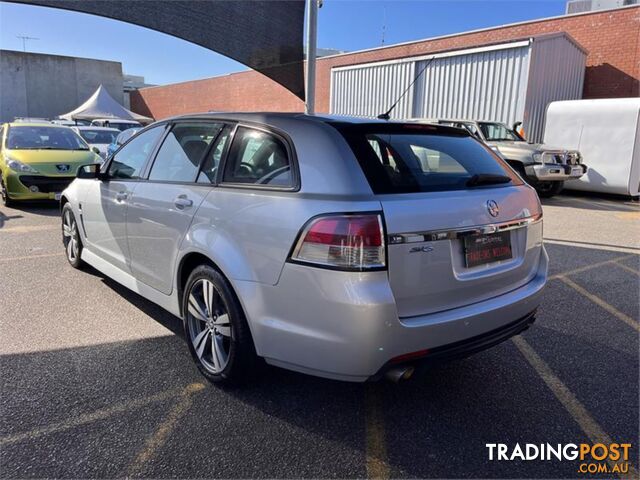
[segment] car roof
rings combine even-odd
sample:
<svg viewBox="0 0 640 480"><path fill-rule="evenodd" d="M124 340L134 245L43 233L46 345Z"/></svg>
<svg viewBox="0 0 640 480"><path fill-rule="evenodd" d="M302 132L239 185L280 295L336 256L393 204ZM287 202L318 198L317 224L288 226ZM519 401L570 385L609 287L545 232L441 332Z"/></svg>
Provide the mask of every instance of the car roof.
<svg viewBox="0 0 640 480"><path fill-rule="evenodd" d="M109 127L95 126L79 125L75 125L71 127L71 128L79 130L106 131L110 131L121 132L118 129Z"/></svg>
<svg viewBox="0 0 640 480"><path fill-rule="evenodd" d="M47 122L10 122L5 125L12 127L31 127L36 126L40 127L63 128L70 128L64 125Z"/></svg>
<svg viewBox="0 0 640 480"><path fill-rule="evenodd" d="M388 123L387 121L369 118L332 115L327 114L309 115L303 113L269 112L212 112L208 112L180 115L167 118L162 121L171 121L194 118L207 119L223 119L237 121L245 121L255 123L262 123L267 124L274 120L297 120L330 123L334 122L349 123Z"/></svg>
<svg viewBox="0 0 640 480"><path fill-rule="evenodd" d="M114 123L139 123L137 124L141 123L135 120L116 118L97 118L92 120L93 121L99 121L104 122L106 121Z"/></svg>
<svg viewBox="0 0 640 480"><path fill-rule="evenodd" d="M197 119L224 120L255 123L267 125L284 120L288 120L332 124L350 124L355 125L378 124L382 125L415 123L414 120L393 119L389 120L384 120L376 118L347 116L327 114L322 114L310 115L302 113L264 112L207 112L203 113L186 114L170 117L160 121L165 122L180 120Z"/></svg>
<svg viewBox="0 0 640 480"><path fill-rule="evenodd" d="M156 123L177 121L202 120L215 120L247 123L267 127L276 127L290 134L297 124L316 125L326 127L338 127L342 128L372 125L386 126L391 127L412 124L416 123L405 120L383 120L375 118L344 116L325 114L309 115L302 113L264 112L208 112L204 113L187 114L171 117L162 120ZM442 133L448 132L457 134L460 129L444 125L430 124Z"/></svg>

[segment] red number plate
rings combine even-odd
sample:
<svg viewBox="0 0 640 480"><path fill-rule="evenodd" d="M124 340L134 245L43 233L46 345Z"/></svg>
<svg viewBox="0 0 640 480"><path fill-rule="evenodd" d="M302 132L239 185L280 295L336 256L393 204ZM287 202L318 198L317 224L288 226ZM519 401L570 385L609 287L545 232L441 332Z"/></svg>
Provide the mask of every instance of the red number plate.
<svg viewBox="0 0 640 480"><path fill-rule="evenodd" d="M510 238L510 231L493 234L465 237L464 240L465 262L467 268L512 258L512 252Z"/></svg>

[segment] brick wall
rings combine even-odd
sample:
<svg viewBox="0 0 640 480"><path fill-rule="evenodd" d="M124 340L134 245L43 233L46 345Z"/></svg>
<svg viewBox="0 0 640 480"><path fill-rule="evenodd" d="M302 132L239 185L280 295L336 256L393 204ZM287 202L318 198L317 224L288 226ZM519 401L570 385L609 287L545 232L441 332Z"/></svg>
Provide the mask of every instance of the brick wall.
<svg viewBox="0 0 640 480"><path fill-rule="evenodd" d="M634 7L537 21L388 47L357 53L319 59L317 65L317 91L316 108L318 112L328 112L330 96L330 72L333 67L406 57L521 38L538 34L565 31L575 38L588 52L583 98L627 97L640 96L640 7ZM304 104L287 90L255 71L247 71L229 75L157 87L145 88L131 94L131 106L133 111L159 119L172 115L213 110L236 111L303 111Z"/></svg>

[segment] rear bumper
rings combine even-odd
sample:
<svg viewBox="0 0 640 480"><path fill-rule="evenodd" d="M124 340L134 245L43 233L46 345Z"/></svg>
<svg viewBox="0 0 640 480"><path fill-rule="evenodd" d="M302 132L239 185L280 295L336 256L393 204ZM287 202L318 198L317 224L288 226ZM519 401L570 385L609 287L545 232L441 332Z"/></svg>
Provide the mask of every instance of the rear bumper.
<svg viewBox="0 0 640 480"><path fill-rule="evenodd" d="M583 164L575 165L551 164L536 164L525 166L525 171L527 175L532 177L539 181L564 181L581 178L588 170L587 166Z"/></svg>
<svg viewBox="0 0 640 480"><path fill-rule="evenodd" d="M395 362L391 361L384 365L377 374L372 377L371 380L376 380L382 377L389 369L403 365L412 365L418 367L427 367L433 365L467 357L492 347L509 339L514 336L519 334L526 330L535 322L536 316L535 310L527 315L511 323L486 333L477 336L425 351L423 355L413 360L408 360L404 362Z"/></svg>
<svg viewBox="0 0 640 480"><path fill-rule="evenodd" d="M386 272L339 272L291 264L285 264L278 286L268 286L254 282L232 282L244 307L258 352L268 363L301 372L334 379L362 382L378 376L395 357L426 349L433 354L432 359L446 359L456 355L467 355L488 347L520 332L532 321L532 313L538 307L547 278L548 258L543 248L537 271L528 283L505 294L466 306L431 314L402 319L398 317L395 301Z"/></svg>

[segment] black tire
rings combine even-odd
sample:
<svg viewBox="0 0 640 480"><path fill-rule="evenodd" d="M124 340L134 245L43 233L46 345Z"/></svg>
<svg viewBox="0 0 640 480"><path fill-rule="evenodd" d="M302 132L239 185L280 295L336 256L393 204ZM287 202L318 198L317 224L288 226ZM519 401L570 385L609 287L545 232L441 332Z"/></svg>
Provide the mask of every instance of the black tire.
<svg viewBox="0 0 640 480"><path fill-rule="evenodd" d="M219 272L209 265L200 265L191 272L185 286L182 302L183 308L183 327L189 350L196 365L204 377L213 383L230 384L238 384L247 381L257 369L258 365L254 344L243 310L230 284ZM208 303L204 300L204 289L210 284L213 288L213 293L216 297ZM214 360L214 348L221 349L216 351L226 354L226 364L222 365L221 357ZM190 298L198 303L201 314L196 316L194 309L190 304ZM215 321L223 318L226 313L228 323L218 325L220 329L217 333ZM224 329L229 336L220 333Z"/></svg>
<svg viewBox="0 0 640 480"><path fill-rule="evenodd" d="M556 195L562 191L564 185L564 181L547 181L545 182L537 182L533 184L534 187L538 193L539 197L544 198L548 198L552 197Z"/></svg>
<svg viewBox="0 0 640 480"><path fill-rule="evenodd" d="M7 192L2 176L2 172L0 172L0 195L2 198L3 205L8 208L14 207L15 203L15 202L10 199Z"/></svg>
<svg viewBox="0 0 640 480"><path fill-rule="evenodd" d="M84 266L84 262L81 260L81 256L83 247L82 242L78 228L78 223L75 218L72 207L68 202L63 206L62 213L62 234L63 244L65 248L65 255L70 265L76 269L80 269ZM71 243L75 241L75 245Z"/></svg>

